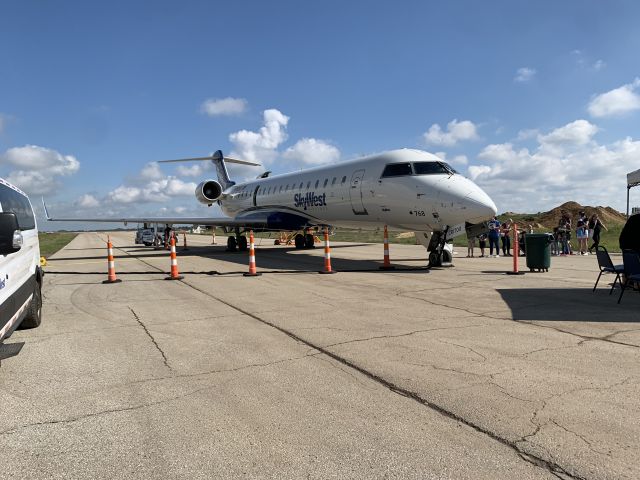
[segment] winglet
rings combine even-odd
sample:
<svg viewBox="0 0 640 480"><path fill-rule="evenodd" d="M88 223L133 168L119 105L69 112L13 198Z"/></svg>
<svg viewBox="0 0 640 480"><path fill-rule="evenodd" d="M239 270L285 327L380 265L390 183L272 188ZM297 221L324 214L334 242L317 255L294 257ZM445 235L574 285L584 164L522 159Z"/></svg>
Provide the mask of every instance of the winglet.
<svg viewBox="0 0 640 480"><path fill-rule="evenodd" d="M42 197L42 202L45 214L45 216L48 221L52 220L50 216L46 205L44 199L44 197Z"/></svg>

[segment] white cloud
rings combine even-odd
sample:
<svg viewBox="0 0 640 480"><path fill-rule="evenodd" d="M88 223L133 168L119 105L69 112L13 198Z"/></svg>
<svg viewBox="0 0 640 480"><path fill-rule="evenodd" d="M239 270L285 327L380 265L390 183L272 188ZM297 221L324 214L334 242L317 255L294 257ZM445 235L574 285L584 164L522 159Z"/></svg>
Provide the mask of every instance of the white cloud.
<svg viewBox="0 0 640 480"><path fill-rule="evenodd" d="M592 66L594 70L598 71L606 67L606 63L603 60L599 59Z"/></svg>
<svg viewBox="0 0 640 480"><path fill-rule="evenodd" d="M15 166L25 171L34 170L45 170L49 173L55 175L67 175L72 174L78 171L80 164L76 158L70 155L64 155L54 150L33 145L27 145L23 147L16 147L8 149L5 153L0 156L0 162Z"/></svg>
<svg viewBox="0 0 640 480"><path fill-rule="evenodd" d="M535 69L527 67L523 67L518 69L515 76L514 81L519 82L528 82L533 79L533 78L537 72Z"/></svg>
<svg viewBox="0 0 640 480"><path fill-rule="evenodd" d="M336 162L340 157L340 151L335 147L323 141L312 138L303 138L290 147L283 153L283 157L289 160L298 161L305 165L317 165Z"/></svg>
<svg viewBox="0 0 640 480"><path fill-rule="evenodd" d="M172 197L187 196L194 196L196 184L192 182L185 182L178 178L169 176L165 178L148 182L146 185L139 186L133 185L121 185L108 193L105 200L110 203L121 204L159 202L168 202Z"/></svg>
<svg viewBox="0 0 640 480"><path fill-rule="evenodd" d="M570 123L562 127L556 129L546 135L539 135L538 140L542 146L580 146L589 143L594 135L598 132L598 127L585 120L580 119Z"/></svg>
<svg viewBox="0 0 640 480"><path fill-rule="evenodd" d="M52 192L59 186L57 177L72 175L80 169L80 163L74 156L62 154L54 150L34 145L26 145L22 147L14 147L7 150L4 154L0 155L0 164L18 168L7 175L7 180L30 194L47 194Z"/></svg>
<svg viewBox="0 0 640 480"><path fill-rule="evenodd" d="M151 162L146 164L143 168L140 173L141 178L145 180L156 180L162 178L164 175L160 168L159 164L156 162Z"/></svg>
<svg viewBox="0 0 640 480"><path fill-rule="evenodd" d="M211 163L207 162L206 163L198 162L200 163L189 166L185 166L181 165L176 168L178 175L188 177L200 177L204 175L205 171L211 170Z"/></svg>
<svg viewBox="0 0 640 480"><path fill-rule="evenodd" d="M194 197L196 183L190 182L186 182L174 176L164 176L157 163L152 162L145 165L138 174L127 180L124 184L119 186L107 193L104 200L105 204L113 206L119 205L166 202L177 197Z"/></svg>
<svg viewBox="0 0 640 480"><path fill-rule="evenodd" d="M588 106L588 112L595 118L618 116L640 109L640 95L635 91L640 85L640 78L636 78L633 82L596 96L592 99Z"/></svg>
<svg viewBox="0 0 640 480"><path fill-rule="evenodd" d="M487 191L503 211L533 212L555 206L570 200L589 205L609 205L622 208L626 173L637 167L637 159L640 155L640 142L629 138L607 145L600 145L593 139L598 127L583 120L577 120L538 137L538 144L534 150L518 148L511 143L487 145L478 156L479 164L468 167L469 176Z"/></svg>
<svg viewBox="0 0 640 480"><path fill-rule="evenodd" d="M475 140L479 139L476 126L473 122L466 120L459 122L455 119L448 123L446 132L443 131L439 124L433 124L423 135L425 142L431 145L449 147L455 146L458 142L463 141Z"/></svg>
<svg viewBox="0 0 640 480"><path fill-rule="evenodd" d="M263 118L264 124L258 132L243 130L230 134L229 139L234 146L234 150L231 156L237 156L242 159L261 163L266 165L277 157L277 149L287 138L286 127L290 118L276 109L268 109L263 112Z"/></svg>
<svg viewBox="0 0 640 480"><path fill-rule="evenodd" d="M248 103L246 99L228 97L221 99L207 99L201 104L200 111L209 116L240 115L246 110Z"/></svg>
<svg viewBox="0 0 640 480"><path fill-rule="evenodd" d="M516 140L519 141L530 140L528 139L536 138L539 134L539 130L537 129L523 129L518 132Z"/></svg>
<svg viewBox="0 0 640 480"><path fill-rule="evenodd" d="M466 155L457 155L450 159L447 158L447 154L444 152L436 152L435 155L443 161L453 165L464 166L468 165L468 159Z"/></svg>
<svg viewBox="0 0 640 480"><path fill-rule="evenodd" d="M100 203L97 198L90 194L84 194L73 203L78 207L83 208L92 208L99 207Z"/></svg>

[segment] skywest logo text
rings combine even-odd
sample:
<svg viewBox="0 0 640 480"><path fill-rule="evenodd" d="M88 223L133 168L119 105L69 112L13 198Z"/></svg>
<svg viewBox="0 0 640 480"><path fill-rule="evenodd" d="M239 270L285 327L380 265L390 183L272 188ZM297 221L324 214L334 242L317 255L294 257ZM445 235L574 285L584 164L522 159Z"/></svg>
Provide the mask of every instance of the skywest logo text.
<svg viewBox="0 0 640 480"><path fill-rule="evenodd" d="M326 206L326 192L321 195L316 195L315 192L310 192L305 195L301 194L295 194L294 196L295 208L303 207L304 210L307 210L307 207L316 206Z"/></svg>

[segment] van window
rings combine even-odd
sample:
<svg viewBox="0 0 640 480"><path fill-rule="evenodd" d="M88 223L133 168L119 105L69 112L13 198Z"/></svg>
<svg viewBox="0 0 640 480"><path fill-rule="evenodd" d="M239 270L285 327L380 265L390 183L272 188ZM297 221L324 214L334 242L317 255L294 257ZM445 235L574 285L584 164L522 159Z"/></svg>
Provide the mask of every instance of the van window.
<svg viewBox="0 0 640 480"><path fill-rule="evenodd" d="M410 163L398 163L394 164L387 164L382 174L382 177L403 176L412 175L412 169Z"/></svg>
<svg viewBox="0 0 640 480"><path fill-rule="evenodd" d="M35 221L32 209L27 198L11 188L5 185L0 185L0 202L3 212L12 212L16 215L19 227L22 230L29 230L35 228Z"/></svg>

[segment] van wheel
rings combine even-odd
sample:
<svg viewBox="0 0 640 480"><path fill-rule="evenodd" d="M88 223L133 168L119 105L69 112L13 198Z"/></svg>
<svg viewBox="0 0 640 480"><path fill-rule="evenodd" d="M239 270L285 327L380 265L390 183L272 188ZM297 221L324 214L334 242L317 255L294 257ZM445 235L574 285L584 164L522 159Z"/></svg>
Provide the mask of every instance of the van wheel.
<svg viewBox="0 0 640 480"><path fill-rule="evenodd" d="M41 322L42 307L41 284L37 282L34 289L33 297L27 310L27 314L21 323L21 328L35 328L39 326Z"/></svg>

